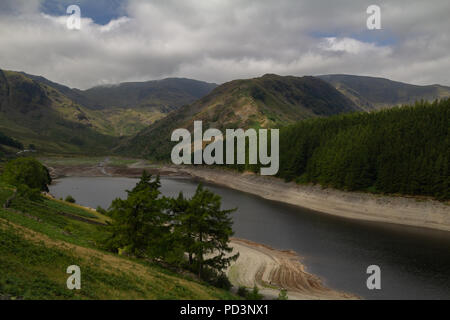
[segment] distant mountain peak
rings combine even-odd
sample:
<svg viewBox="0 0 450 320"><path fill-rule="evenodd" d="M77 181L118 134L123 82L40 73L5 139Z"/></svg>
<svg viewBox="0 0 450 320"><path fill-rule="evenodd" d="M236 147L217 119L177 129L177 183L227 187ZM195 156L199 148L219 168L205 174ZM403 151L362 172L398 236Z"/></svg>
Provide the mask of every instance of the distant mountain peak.
<svg viewBox="0 0 450 320"><path fill-rule="evenodd" d="M450 97L450 87L438 85L429 85L423 86L410 84L379 77L349 75L343 74L318 75L318 78L328 82L345 95L357 105L367 111L390 107L397 105L410 104L422 99L428 101Z"/></svg>

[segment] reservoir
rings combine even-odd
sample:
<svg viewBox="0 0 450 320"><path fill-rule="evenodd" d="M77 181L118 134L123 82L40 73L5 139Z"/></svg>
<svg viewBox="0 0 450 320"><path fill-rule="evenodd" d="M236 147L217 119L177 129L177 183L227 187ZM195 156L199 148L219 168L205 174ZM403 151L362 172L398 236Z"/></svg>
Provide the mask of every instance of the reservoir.
<svg viewBox="0 0 450 320"><path fill-rule="evenodd" d="M205 183L206 187L221 196L223 208L239 208L233 215L235 237L252 240L282 250L293 250L299 254L308 271L320 277L326 285L332 288L356 294L367 299L450 299L450 232L431 230L413 227L345 219L265 199L238 191ZM50 192L57 198L72 195L79 204L95 208L99 206L107 208L116 197L126 197L125 189L132 190L138 179L101 177L72 177L58 180L50 188ZM199 182L189 178L170 178L161 178L162 185L161 192L167 196L177 196L181 190L188 197L193 195ZM381 290L367 290L366 281L369 276L366 271L369 265L378 265L381 269Z"/></svg>

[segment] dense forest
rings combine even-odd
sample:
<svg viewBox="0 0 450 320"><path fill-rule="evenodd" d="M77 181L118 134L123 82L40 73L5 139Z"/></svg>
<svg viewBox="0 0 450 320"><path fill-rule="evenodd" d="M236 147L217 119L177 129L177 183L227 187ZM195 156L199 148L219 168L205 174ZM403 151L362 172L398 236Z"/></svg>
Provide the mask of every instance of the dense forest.
<svg viewBox="0 0 450 320"><path fill-rule="evenodd" d="M295 181L299 183L314 183L346 190L433 196L439 199L450 199L450 173L449 169L450 153L450 99L430 103L422 101L412 106L406 106L370 113L356 113L303 121L280 130L280 169L277 175L287 181ZM259 170L255 165L245 169ZM244 169L243 165L239 169Z"/></svg>

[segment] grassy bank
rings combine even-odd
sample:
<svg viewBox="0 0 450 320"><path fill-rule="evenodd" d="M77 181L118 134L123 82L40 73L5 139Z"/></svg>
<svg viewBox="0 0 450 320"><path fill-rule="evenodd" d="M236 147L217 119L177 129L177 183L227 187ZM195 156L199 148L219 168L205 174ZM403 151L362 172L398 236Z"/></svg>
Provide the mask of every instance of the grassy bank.
<svg viewBox="0 0 450 320"><path fill-rule="evenodd" d="M102 250L99 243L105 235L104 223L108 218L75 205L51 199L36 202L17 197L12 199L15 189L0 182L0 267L0 298L13 299L231 299L235 298L232 294L205 284L188 275L181 275L150 262L112 254ZM81 269L81 290L69 291L66 286L67 277L66 270L69 265L78 265ZM9 208L2 208L7 199L11 199Z"/></svg>

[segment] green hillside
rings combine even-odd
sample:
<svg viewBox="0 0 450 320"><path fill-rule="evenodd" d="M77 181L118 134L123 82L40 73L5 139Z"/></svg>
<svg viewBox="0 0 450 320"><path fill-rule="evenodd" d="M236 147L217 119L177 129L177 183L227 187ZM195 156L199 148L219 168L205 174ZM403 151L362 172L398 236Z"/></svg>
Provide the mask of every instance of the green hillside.
<svg viewBox="0 0 450 320"><path fill-rule="evenodd" d="M115 142L114 138L105 134L112 130L110 125L104 118L81 106L76 104L58 91L53 88L37 82L19 73L0 70L0 131L9 136L19 141L24 145L34 144L38 150L46 152L73 153L102 153L109 149Z"/></svg>
<svg viewBox="0 0 450 320"><path fill-rule="evenodd" d="M362 76L348 75L326 75L318 77L333 85L338 90L345 95L361 108L367 111L375 110L405 104L412 104L419 100L432 101L443 98L450 97L450 87L435 85L420 86L394 81L388 79Z"/></svg>
<svg viewBox="0 0 450 320"><path fill-rule="evenodd" d="M21 75L59 94L61 100L65 100L83 110L78 113L71 113L79 116L90 126L100 133L115 136L132 136L147 127L155 121L164 117L171 111L193 102L211 92L217 85L205 82L181 78L171 78L155 81L122 83L117 85L99 86L86 90L73 89L51 81L43 77L27 74L22 72ZM69 120L79 120L73 118Z"/></svg>
<svg viewBox="0 0 450 320"><path fill-rule="evenodd" d="M181 275L148 261L113 254L102 250L99 244L105 235L108 218L94 211L61 201L46 198L38 201L33 201L15 194L14 188L0 181L0 271L0 299L96 299L235 299L232 294L205 284L188 275ZM67 275L66 270L69 265L78 265L82 271L81 290L68 290L66 286ZM8 199L9 204L6 209L4 205Z"/></svg>
<svg viewBox="0 0 450 320"><path fill-rule="evenodd" d="M192 132L194 120L203 120L205 128L212 127L222 130L226 128L275 127L281 126L312 117L327 116L359 110L357 106L326 82L313 77L285 77L274 75L266 75L259 78L243 80L235 80L222 85L203 98L170 114L165 118L155 123L132 138L123 141L117 150L121 153L128 153L160 160L167 159L170 154L171 147L170 138L172 131L177 128L189 128Z"/></svg>
<svg viewBox="0 0 450 320"><path fill-rule="evenodd" d="M346 190L358 190L382 193L431 196L441 199L450 199L450 99L431 103L426 102L369 113L359 113L335 116L324 119L313 119L280 129L280 168L278 176L289 181L295 180L300 183L311 182ZM258 170L257 166L250 166L246 169Z"/></svg>

